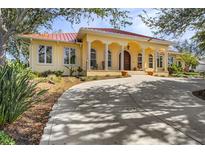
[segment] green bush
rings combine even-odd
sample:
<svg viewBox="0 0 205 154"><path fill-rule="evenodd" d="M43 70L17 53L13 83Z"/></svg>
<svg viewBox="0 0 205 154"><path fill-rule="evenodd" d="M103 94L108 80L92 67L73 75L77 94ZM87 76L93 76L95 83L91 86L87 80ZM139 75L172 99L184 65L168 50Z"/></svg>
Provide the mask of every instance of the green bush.
<svg viewBox="0 0 205 154"><path fill-rule="evenodd" d="M24 64L18 61L10 61L6 64L9 66L14 68L16 72L21 73L21 74L24 73L25 74L26 73L29 78L32 79L36 77L36 74L34 72L33 73L31 69Z"/></svg>
<svg viewBox="0 0 205 154"><path fill-rule="evenodd" d="M58 77L64 76L63 75L64 71L61 71L60 70L52 72Z"/></svg>
<svg viewBox="0 0 205 154"><path fill-rule="evenodd" d="M183 70L181 66L178 66L175 64L172 65L168 67L169 74L174 74L178 73L183 72Z"/></svg>
<svg viewBox="0 0 205 154"><path fill-rule="evenodd" d="M31 107L32 103L36 102L40 100L40 96L45 92L45 90L41 90L37 92L37 86L38 82L35 83L30 81L29 71L25 70L22 70L18 67L12 64L6 64L2 66L0 66L0 125L3 125L7 123L11 123L15 121L20 115Z"/></svg>
<svg viewBox="0 0 205 154"><path fill-rule="evenodd" d="M14 139L7 134L3 131L0 131L0 145L14 145L15 143Z"/></svg>

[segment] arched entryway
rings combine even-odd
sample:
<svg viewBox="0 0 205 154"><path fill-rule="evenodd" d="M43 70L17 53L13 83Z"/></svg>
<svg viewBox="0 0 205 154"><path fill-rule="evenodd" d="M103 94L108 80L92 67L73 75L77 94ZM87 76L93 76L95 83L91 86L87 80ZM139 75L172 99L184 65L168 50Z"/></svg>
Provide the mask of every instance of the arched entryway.
<svg viewBox="0 0 205 154"><path fill-rule="evenodd" d="M131 70L131 57L129 53L130 52L124 51L124 70ZM119 69L121 69L121 52L119 55Z"/></svg>

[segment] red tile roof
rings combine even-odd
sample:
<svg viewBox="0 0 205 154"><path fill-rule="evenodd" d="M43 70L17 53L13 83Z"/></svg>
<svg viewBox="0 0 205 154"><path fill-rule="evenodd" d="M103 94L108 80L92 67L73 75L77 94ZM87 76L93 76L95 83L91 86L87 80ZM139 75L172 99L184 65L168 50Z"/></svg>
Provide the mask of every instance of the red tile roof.
<svg viewBox="0 0 205 154"><path fill-rule="evenodd" d="M50 34L44 33L46 34L29 34L21 35L21 37L29 38L38 39L49 40L58 41L71 42L75 42L75 41L77 37L77 33L56 33Z"/></svg>
<svg viewBox="0 0 205 154"><path fill-rule="evenodd" d="M162 40L164 39L160 39L152 37L139 34L130 32L117 29L111 28L92 28L86 27L88 28L84 28L87 29L99 31L111 33L120 34L129 35L134 36L147 38L152 39Z"/></svg>

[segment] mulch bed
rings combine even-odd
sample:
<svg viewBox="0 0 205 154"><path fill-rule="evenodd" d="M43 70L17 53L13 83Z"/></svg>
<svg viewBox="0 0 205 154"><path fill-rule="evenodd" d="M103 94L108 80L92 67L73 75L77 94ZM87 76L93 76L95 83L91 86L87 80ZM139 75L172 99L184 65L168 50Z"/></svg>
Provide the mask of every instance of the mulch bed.
<svg viewBox="0 0 205 154"><path fill-rule="evenodd" d="M77 84L81 82L80 80L74 78L71 80L67 78L63 78L59 83L52 84L48 82L44 83L40 83L38 86L42 89L48 89L48 91L44 96L45 100L34 105L27 111L15 122L4 127L4 131L6 131L9 135L13 137L16 142L16 144L27 144L25 145L39 144L42 134L43 134L43 130L48 120L50 111L51 111L53 106L59 97L61 96L63 92L72 86Z"/></svg>
<svg viewBox="0 0 205 154"><path fill-rule="evenodd" d="M205 89L203 90L201 90L192 92L193 95L201 99L205 100Z"/></svg>

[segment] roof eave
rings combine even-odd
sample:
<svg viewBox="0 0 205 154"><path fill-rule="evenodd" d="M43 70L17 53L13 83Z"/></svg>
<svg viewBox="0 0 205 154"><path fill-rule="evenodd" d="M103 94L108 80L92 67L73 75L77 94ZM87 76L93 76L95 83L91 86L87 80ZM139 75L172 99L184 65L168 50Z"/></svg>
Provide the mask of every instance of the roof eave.
<svg viewBox="0 0 205 154"><path fill-rule="evenodd" d="M79 44L82 42L71 41L67 41L57 40L49 39L39 38L27 36L18 35L17 37L21 38L30 39L37 40L50 41L56 42L69 43L75 43Z"/></svg>
<svg viewBox="0 0 205 154"><path fill-rule="evenodd" d="M113 35L117 37L131 39L143 41L149 41L149 42L161 44L171 45L175 42L164 40L160 40L152 38L150 39L151 38L147 38L136 36L121 34L119 34L107 32L100 31L98 30L94 30L90 29L80 28L79 32L78 33L77 38L79 38L80 39L82 35L80 34L87 33L102 34L110 36L114 36Z"/></svg>

